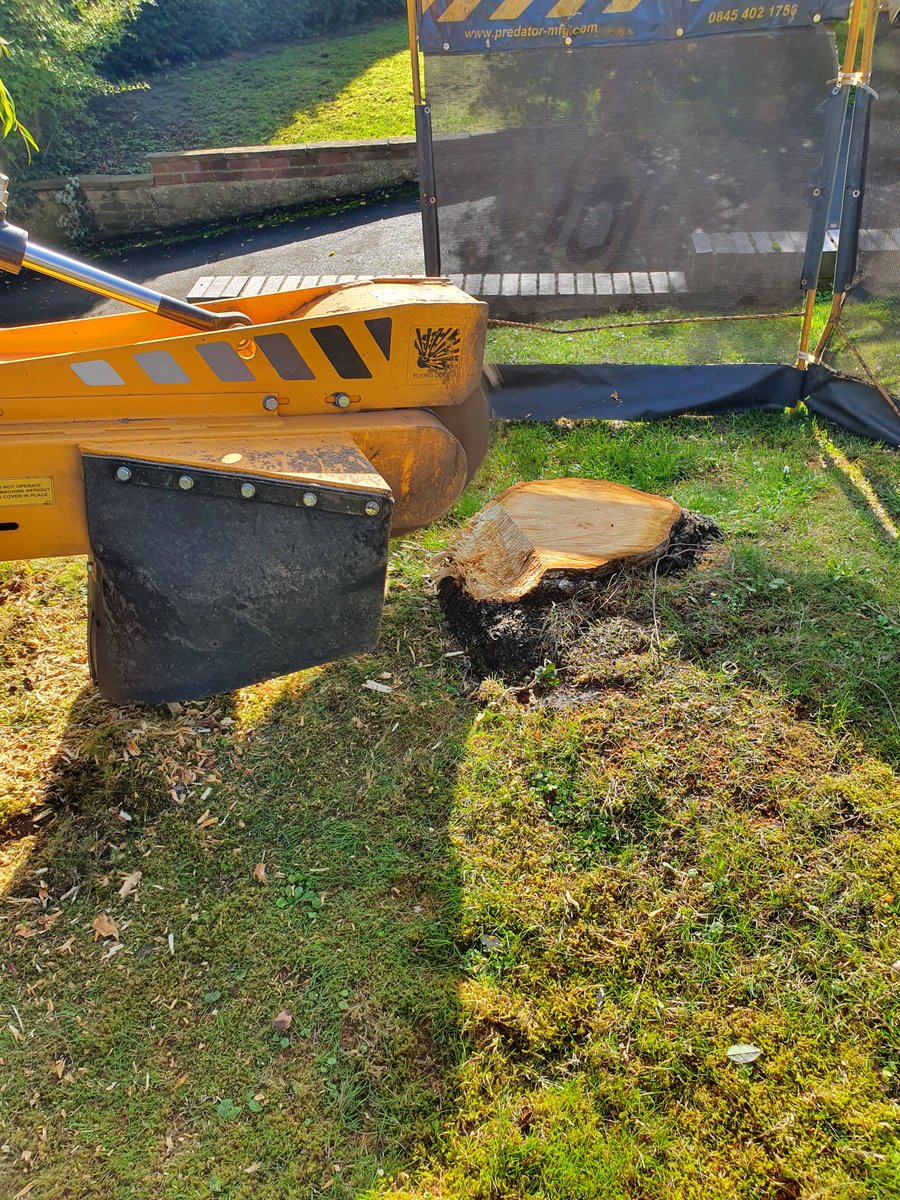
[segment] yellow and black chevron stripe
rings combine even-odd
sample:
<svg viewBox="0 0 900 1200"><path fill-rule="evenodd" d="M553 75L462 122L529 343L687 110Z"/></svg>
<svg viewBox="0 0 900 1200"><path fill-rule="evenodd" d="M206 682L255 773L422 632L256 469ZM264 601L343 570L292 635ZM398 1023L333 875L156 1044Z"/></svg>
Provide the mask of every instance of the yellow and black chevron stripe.
<svg viewBox="0 0 900 1200"><path fill-rule="evenodd" d="M583 11L586 0L419 0L422 14L429 12L440 23L464 22L477 13L478 20L493 21L513 21L525 16L535 20L562 20L575 16ZM632 12L642 0L610 0L601 11L610 14Z"/></svg>

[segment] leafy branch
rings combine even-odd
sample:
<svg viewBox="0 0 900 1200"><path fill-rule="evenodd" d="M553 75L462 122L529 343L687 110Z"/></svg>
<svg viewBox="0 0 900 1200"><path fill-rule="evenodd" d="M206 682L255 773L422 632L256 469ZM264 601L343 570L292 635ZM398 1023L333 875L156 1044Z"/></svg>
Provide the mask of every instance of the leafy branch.
<svg viewBox="0 0 900 1200"><path fill-rule="evenodd" d="M38 146L28 129L18 120L14 101L4 82L0 78L0 124L4 138L15 132L23 139L28 153L29 163L33 152L38 152ZM0 59L9 57L9 43L6 39L0 38Z"/></svg>

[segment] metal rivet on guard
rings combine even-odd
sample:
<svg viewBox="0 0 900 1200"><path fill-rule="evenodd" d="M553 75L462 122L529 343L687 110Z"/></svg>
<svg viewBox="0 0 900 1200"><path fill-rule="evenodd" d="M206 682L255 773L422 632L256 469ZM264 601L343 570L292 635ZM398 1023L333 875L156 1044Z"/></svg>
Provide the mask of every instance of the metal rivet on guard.
<svg viewBox="0 0 900 1200"><path fill-rule="evenodd" d="M278 401L277 397L273 395L268 395L263 400L263 406L266 411L275 411L278 407Z"/></svg>
<svg viewBox="0 0 900 1200"><path fill-rule="evenodd" d="M241 485L240 493L243 498L248 499L253 499L256 495L256 490L255 486L249 483L245 483Z"/></svg>
<svg viewBox="0 0 900 1200"><path fill-rule="evenodd" d="M822 19L820 13L814 14L812 19L814 23L819 23Z"/></svg>
<svg viewBox="0 0 900 1200"><path fill-rule="evenodd" d="M859 198L861 194L860 190L854 190L852 194L854 198Z"/></svg>
<svg viewBox="0 0 900 1200"><path fill-rule="evenodd" d="M445 51L449 51L450 47L449 43L445 42L444 44L443 42L443 50Z"/></svg>
<svg viewBox="0 0 900 1200"><path fill-rule="evenodd" d="M814 188L813 193L814 196L817 197L821 195L821 189L819 188Z"/></svg>
<svg viewBox="0 0 900 1200"><path fill-rule="evenodd" d="M346 408L350 406L351 402L350 396L347 394L342 392L334 394L334 403L336 407L342 408Z"/></svg>
<svg viewBox="0 0 900 1200"><path fill-rule="evenodd" d="M116 472L116 479L121 482L127 482L131 480L132 476L132 471L126 466L120 466Z"/></svg>
<svg viewBox="0 0 900 1200"><path fill-rule="evenodd" d="M187 491L192 489L194 485L193 479L189 476L183 474L178 481L179 487L183 490Z"/></svg>
<svg viewBox="0 0 900 1200"><path fill-rule="evenodd" d="M684 29L680 27L676 29L676 37L680 37L684 36Z"/></svg>
<svg viewBox="0 0 900 1200"><path fill-rule="evenodd" d="M314 507L318 501L317 495L311 492L306 492L303 496L303 504L308 507Z"/></svg>
<svg viewBox="0 0 900 1200"><path fill-rule="evenodd" d="M365 506L365 512L367 516L374 517L380 513L380 505L375 500L369 500Z"/></svg>

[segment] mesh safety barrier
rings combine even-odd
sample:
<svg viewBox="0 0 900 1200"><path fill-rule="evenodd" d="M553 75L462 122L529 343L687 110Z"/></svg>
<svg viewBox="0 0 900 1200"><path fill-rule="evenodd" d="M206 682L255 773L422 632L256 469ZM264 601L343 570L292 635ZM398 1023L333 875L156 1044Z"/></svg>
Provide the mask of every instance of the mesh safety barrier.
<svg viewBox="0 0 900 1200"><path fill-rule="evenodd" d="M490 301L493 316L534 319L631 310L658 317L692 313L780 313L797 308L812 194L822 157L825 97L837 70L833 38L823 27L648 44L566 48L426 58L427 92L432 115L443 271L462 278L465 289ZM606 361L692 362L744 359L749 337L760 345L755 361L790 362L796 349L797 321L778 320L744 331L729 323L704 326L674 338L671 330L633 331L602 339Z"/></svg>
<svg viewBox="0 0 900 1200"><path fill-rule="evenodd" d="M854 284L842 312L839 329L834 333L824 360L831 368L868 383L875 382L896 399L900 397L900 28L883 13L878 29L873 63L872 86L878 98L872 103L870 134L860 228L857 267Z"/></svg>

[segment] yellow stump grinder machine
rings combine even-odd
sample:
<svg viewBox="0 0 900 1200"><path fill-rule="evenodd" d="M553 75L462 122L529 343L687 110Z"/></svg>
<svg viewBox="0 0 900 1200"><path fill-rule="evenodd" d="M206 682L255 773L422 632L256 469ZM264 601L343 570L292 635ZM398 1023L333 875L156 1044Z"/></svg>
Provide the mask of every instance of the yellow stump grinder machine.
<svg viewBox="0 0 900 1200"><path fill-rule="evenodd" d="M370 649L378 639L390 537L433 522L452 506L486 451L489 413L480 384L487 308L446 281L385 278L194 305L160 294L28 241L26 232L6 222L6 181L0 177L0 267L16 275L25 266L143 311L0 330L0 560L88 554L90 663L101 692L116 702L162 703L197 698Z"/></svg>

